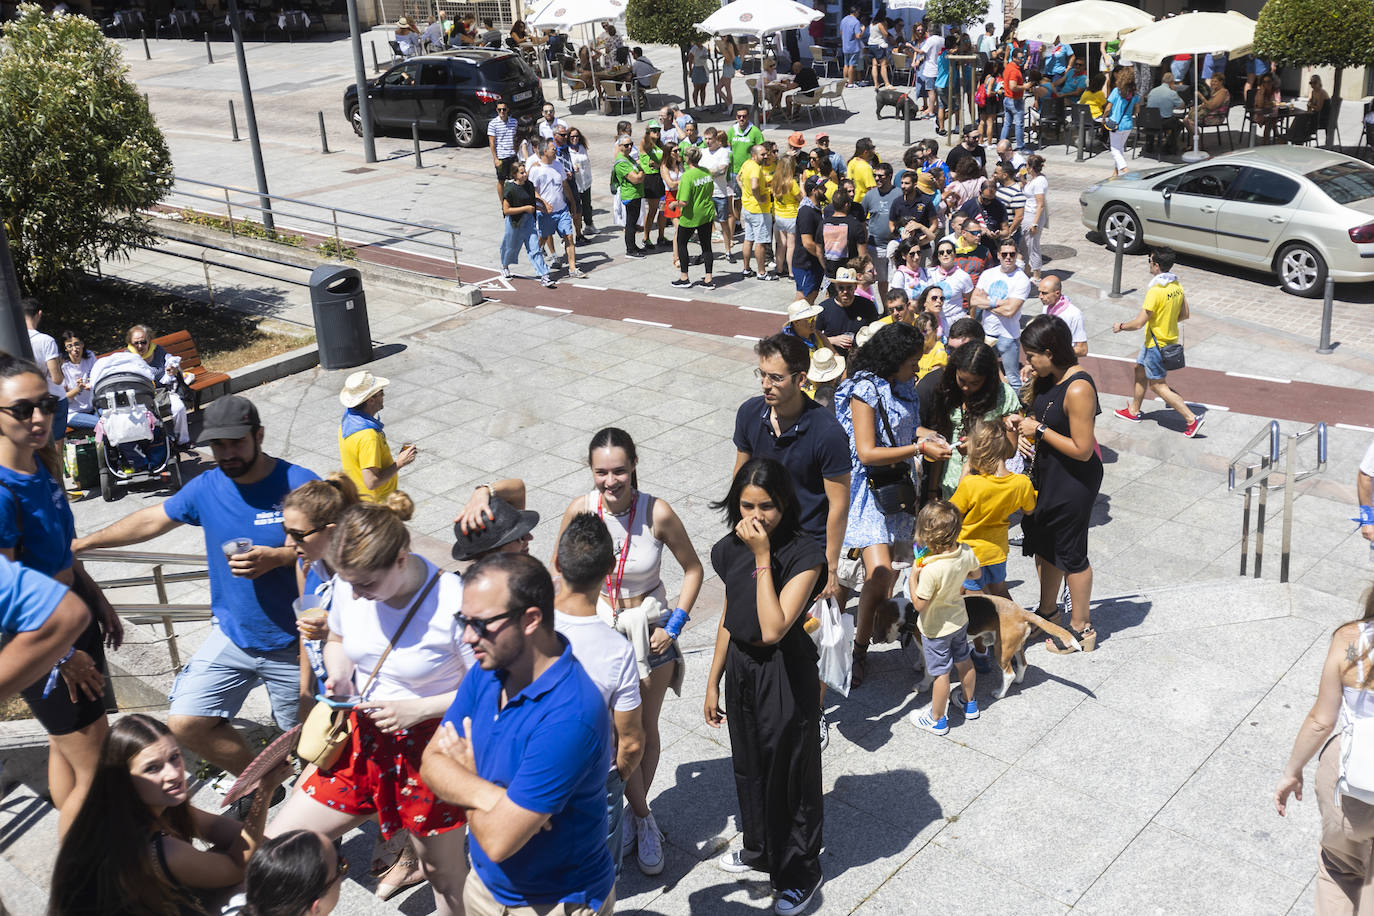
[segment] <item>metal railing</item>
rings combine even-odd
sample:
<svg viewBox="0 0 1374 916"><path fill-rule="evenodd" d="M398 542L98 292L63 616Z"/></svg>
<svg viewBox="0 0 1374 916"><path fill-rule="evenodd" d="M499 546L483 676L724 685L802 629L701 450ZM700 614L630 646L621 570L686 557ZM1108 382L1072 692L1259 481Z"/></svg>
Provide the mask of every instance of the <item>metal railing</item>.
<svg viewBox="0 0 1374 916"><path fill-rule="evenodd" d="M211 619L211 607L207 604L170 604L167 595L166 584L209 579L206 556L111 549L95 549L82 552L79 558L85 562L135 563L152 565L151 575L107 580L96 580L102 590L154 586L158 599L156 603L111 604L115 611L128 622L138 624L161 624L174 672L181 669L181 658L173 624L183 622L197 622ZM165 566L192 566L203 567L192 572L164 573Z"/></svg>
<svg viewBox="0 0 1374 916"><path fill-rule="evenodd" d="M1268 425L1246 444L1228 465L1228 491L1234 491L1239 487L1244 494L1239 575L1246 575L1249 552L1252 494L1258 488L1258 513L1255 525L1255 554L1253 578L1261 578L1268 494L1271 490L1282 489L1282 551L1280 561L1280 582L1287 582L1289 577L1293 507L1296 483L1323 472L1327 464L1327 425L1319 422L1305 430L1283 436L1278 420L1271 420ZM1317 464L1300 472L1297 468L1297 451L1302 444L1313 438L1317 439ZM1237 471L1243 469L1245 478L1237 481ZM1277 475L1281 482L1271 483L1269 479ZM1259 448L1267 439L1267 449Z"/></svg>
<svg viewBox="0 0 1374 916"><path fill-rule="evenodd" d="M258 212L260 221L265 208L259 200L266 197L274 217L294 223L307 223L319 228L316 234L323 238L332 237L339 250L345 246L341 235L345 232L371 237L371 242L350 237L351 247L366 247L374 245L396 248L401 245L414 245L434 253L442 253L451 259L456 274L461 274L457 239L461 232L455 228L422 224L335 206L184 177L176 176L177 185L187 184L213 190L219 193L197 193L174 185L164 204L181 209L174 199L179 198L202 204L213 204L215 209L207 211L205 206L187 206L192 209L224 215L228 221L231 236L235 236L234 209ZM412 231L407 234L399 234L386 228L378 228L339 220L341 215L390 227L404 227ZM447 241L437 241L423 236L445 236ZM277 207L277 201L291 206ZM396 264L397 269L410 270ZM240 195L236 201L231 195Z"/></svg>

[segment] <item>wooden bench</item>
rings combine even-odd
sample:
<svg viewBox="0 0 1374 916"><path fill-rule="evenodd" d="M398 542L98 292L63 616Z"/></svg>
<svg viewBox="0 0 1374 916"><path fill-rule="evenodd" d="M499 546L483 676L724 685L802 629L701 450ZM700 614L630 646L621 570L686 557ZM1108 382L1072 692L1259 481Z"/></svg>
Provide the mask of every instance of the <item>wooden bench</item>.
<svg viewBox="0 0 1374 916"><path fill-rule="evenodd" d="M225 373L207 370L203 365L194 341L187 331L183 330L154 338L153 344L160 346L170 354L181 358L181 369L185 380L192 393L193 402L187 405L188 410L195 410L199 408L202 393L208 389L227 384L231 377ZM101 355L103 357L119 351L112 351Z"/></svg>

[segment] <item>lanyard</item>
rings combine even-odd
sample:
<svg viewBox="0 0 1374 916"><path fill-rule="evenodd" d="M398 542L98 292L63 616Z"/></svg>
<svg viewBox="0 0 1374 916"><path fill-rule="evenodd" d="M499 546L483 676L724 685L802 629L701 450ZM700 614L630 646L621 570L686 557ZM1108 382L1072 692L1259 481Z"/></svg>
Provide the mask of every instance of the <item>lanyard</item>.
<svg viewBox="0 0 1374 916"><path fill-rule="evenodd" d="M630 549L633 528L638 502L638 492L633 492L633 499L625 529L626 534L617 565L614 580L609 574L606 579L607 591L611 599L613 615L613 622L618 622L619 610L620 588L623 581L624 571ZM598 517L604 519L604 495L598 495Z"/></svg>

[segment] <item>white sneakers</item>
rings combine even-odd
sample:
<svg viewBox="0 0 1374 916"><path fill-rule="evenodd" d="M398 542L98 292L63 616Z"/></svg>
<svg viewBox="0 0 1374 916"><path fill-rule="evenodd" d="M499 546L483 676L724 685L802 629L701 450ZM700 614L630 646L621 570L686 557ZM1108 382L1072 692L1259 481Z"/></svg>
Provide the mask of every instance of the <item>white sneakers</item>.
<svg viewBox="0 0 1374 916"><path fill-rule="evenodd" d="M641 872L647 876L659 875L664 869L664 855L662 843L662 836L652 813L643 819L635 817L636 851L637 862Z"/></svg>

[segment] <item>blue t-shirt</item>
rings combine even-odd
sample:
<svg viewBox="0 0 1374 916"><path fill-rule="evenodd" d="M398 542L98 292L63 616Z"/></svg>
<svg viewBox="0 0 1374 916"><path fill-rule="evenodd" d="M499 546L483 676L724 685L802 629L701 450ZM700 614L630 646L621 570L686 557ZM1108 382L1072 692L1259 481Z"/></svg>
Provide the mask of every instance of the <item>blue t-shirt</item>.
<svg viewBox="0 0 1374 916"><path fill-rule="evenodd" d="M1053 78L1058 76L1066 70L1071 51L1068 47L1061 44L1053 47L1048 53L1045 59L1047 74Z"/></svg>
<svg viewBox="0 0 1374 916"><path fill-rule="evenodd" d="M1116 123L1116 130L1127 131L1133 129L1133 110L1135 100L1134 96L1124 97L1114 88L1108 98L1108 117Z"/></svg>
<svg viewBox="0 0 1374 916"><path fill-rule="evenodd" d="M36 630L46 622L68 591L66 586L21 564L0 557L0 633L8 635Z"/></svg>
<svg viewBox="0 0 1374 916"><path fill-rule="evenodd" d="M862 44L859 38L862 30L862 25L857 17L853 15L847 15L841 22L842 51L847 54L857 53L862 50Z"/></svg>
<svg viewBox="0 0 1374 916"><path fill-rule="evenodd" d="M27 474L0 466L0 548L13 548L22 541L21 551L14 559L35 570L51 577L73 565L71 543L75 537L74 520L64 491L53 479L43 464L38 462L35 474Z"/></svg>
<svg viewBox="0 0 1374 916"><path fill-rule="evenodd" d="M217 468L201 473L162 505L169 519L203 528L211 589L211 608L217 624L234 644L243 650L272 651L295 646L297 638L292 602L298 595L293 566L281 566L253 580L232 575L220 544L235 537L250 537L256 546L281 547L286 543L281 514L282 500L292 489L318 477L313 472L278 458L270 475L253 484L239 485Z"/></svg>
<svg viewBox="0 0 1374 916"><path fill-rule="evenodd" d="M605 782L611 763L610 712L598 688L574 657L567 639L558 635L563 654L547 670L500 708L503 673L475 668L463 678L452 706L443 718L462 734L464 717L471 717L474 756L479 776L504 788L510 801L526 810L550 815L550 829L541 829L519 850L501 863L492 862L474 836L469 842L473 868L494 898L506 906L545 906L566 902L598 910L610 893L615 881L614 864L606 845L607 821Z"/></svg>

